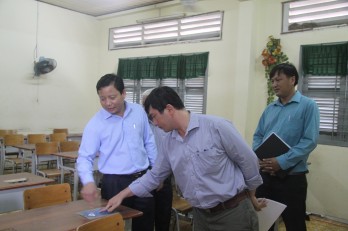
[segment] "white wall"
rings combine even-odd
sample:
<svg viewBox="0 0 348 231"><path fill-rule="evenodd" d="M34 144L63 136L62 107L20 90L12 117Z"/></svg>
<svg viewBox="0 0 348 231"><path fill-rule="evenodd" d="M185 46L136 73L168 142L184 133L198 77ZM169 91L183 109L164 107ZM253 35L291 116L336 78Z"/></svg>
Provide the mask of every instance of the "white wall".
<svg viewBox="0 0 348 231"><path fill-rule="evenodd" d="M35 43L37 3L33 0L0 0L0 65L0 128L15 128L27 131L46 131L54 127L67 127L71 130L81 131L88 120L99 107L94 85L101 75L117 71L118 59L123 58L199 52L209 52L207 113L223 116L233 121L250 145L258 119L266 105L266 82L261 61L261 52L265 46L269 35L280 38L283 50L289 57L291 62L298 66L300 45L341 41L347 40L347 27L281 35L281 0L251 0L247 1L229 0L199 0L191 14L220 10L224 11L223 39L219 41L108 51L108 28L135 24L137 19L149 18L183 11L180 5L165 4L166 8L158 9L149 7L145 10L126 14L94 18L44 4L39 4L39 54L58 60L57 69L38 80L32 78L33 54ZM319 145L310 157L310 166L308 196L308 211L320 214L348 220L347 201L348 190L347 173L348 153L347 148Z"/></svg>
<svg viewBox="0 0 348 231"><path fill-rule="evenodd" d="M18 129L25 133L34 132L50 132L51 128L68 127L70 131L81 132L86 123L99 106L96 96L95 84L99 65L99 44L98 21L94 18L31 0L0 0L0 48L1 52L0 61L1 65L0 72L0 127ZM38 55L56 59L57 67L54 71L39 78L33 76L33 65L35 54L37 23L37 12L38 14Z"/></svg>

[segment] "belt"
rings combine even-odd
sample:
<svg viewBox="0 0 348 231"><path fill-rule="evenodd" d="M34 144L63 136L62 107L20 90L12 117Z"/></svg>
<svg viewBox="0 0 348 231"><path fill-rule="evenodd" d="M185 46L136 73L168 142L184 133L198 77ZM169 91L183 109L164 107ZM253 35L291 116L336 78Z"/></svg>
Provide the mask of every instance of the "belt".
<svg viewBox="0 0 348 231"><path fill-rule="evenodd" d="M281 179L285 179L286 176L295 176L304 175L308 173L310 171L306 170L308 171L297 172L293 172L287 173L286 171L282 171L276 172L276 174L271 175L270 173L266 173L262 172L261 175L273 177L277 177Z"/></svg>
<svg viewBox="0 0 348 231"><path fill-rule="evenodd" d="M202 209L206 212L211 213L215 213L224 210L234 208L238 206L240 202L249 197L249 195L246 191L242 191L242 192L236 195L230 199L224 202L220 203L214 207L207 209Z"/></svg>
<svg viewBox="0 0 348 231"><path fill-rule="evenodd" d="M148 169L145 169L145 170L131 174L129 174L136 178L138 178L145 174L146 173Z"/></svg>
<svg viewBox="0 0 348 231"><path fill-rule="evenodd" d="M308 173L310 171L306 170L308 171L298 172L291 172L287 175L293 176L291 175L303 175Z"/></svg>
<svg viewBox="0 0 348 231"><path fill-rule="evenodd" d="M108 176L109 175L109 176L120 177L127 177L138 178L145 174L146 173L148 169L145 169L145 170L130 174L108 174L104 174L104 176Z"/></svg>

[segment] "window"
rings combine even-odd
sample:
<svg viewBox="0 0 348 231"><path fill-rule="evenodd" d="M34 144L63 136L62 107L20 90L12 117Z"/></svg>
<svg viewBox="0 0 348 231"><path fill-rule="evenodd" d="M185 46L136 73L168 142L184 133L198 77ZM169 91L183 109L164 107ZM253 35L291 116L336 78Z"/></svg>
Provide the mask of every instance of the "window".
<svg viewBox="0 0 348 231"><path fill-rule="evenodd" d="M200 114L205 114L205 94L206 90L205 83L205 77L198 77L200 78L186 79L181 80L172 78L168 79L157 80L151 79L146 79L138 80L124 79L125 87L127 95L125 101L137 103L141 103L141 97L143 92L149 89L161 86L168 86L172 88L177 92L184 103L186 109L192 112Z"/></svg>
<svg viewBox="0 0 348 231"><path fill-rule="evenodd" d="M120 59L117 74L124 79L126 94L127 92L126 99L128 102L141 103L141 97L143 92L149 89L161 86L168 86L172 88L178 93L187 109L195 113L202 114L206 112L206 90L207 82L206 73L208 58L208 53L200 53L202 54L182 55L176 55L160 57L135 58L127 59Z"/></svg>
<svg viewBox="0 0 348 231"><path fill-rule="evenodd" d="M179 43L191 41L217 40L221 38L223 12L213 12L204 14L181 18L182 19L163 19L160 21L156 20L152 20L152 22L144 23L122 27L112 28L109 31L109 50L125 48L140 47L170 43Z"/></svg>
<svg viewBox="0 0 348 231"><path fill-rule="evenodd" d="M319 143L324 144L340 146L348 146L348 80L347 76L348 56L348 42L345 43L333 44L307 45L301 46L302 52L302 61L303 77L299 83L299 88L301 88L304 95L306 95L312 98L317 102L320 112L320 132Z"/></svg>
<svg viewBox="0 0 348 231"><path fill-rule="evenodd" d="M347 0L307 0L305 1L297 1L285 2L282 4L283 10L282 31L283 33L300 31L311 30L316 28L320 28L330 26L348 26L348 4Z"/></svg>

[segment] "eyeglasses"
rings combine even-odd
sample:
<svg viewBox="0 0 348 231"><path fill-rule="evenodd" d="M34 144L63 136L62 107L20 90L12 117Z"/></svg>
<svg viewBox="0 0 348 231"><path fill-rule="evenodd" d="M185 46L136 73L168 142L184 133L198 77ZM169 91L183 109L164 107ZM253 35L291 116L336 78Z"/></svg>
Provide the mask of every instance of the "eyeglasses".
<svg viewBox="0 0 348 231"><path fill-rule="evenodd" d="M153 118L154 120L158 114L153 115L155 114L149 114L148 117L151 122L153 122Z"/></svg>

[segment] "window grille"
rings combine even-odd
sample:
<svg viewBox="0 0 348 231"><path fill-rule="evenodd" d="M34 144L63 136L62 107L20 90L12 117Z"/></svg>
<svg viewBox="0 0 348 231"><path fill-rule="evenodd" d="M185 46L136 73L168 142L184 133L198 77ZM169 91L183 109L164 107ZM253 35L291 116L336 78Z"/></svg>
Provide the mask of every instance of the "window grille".
<svg viewBox="0 0 348 231"><path fill-rule="evenodd" d="M214 12L177 19L165 20L122 27L112 28L109 31L109 50L125 48L144 47L144 46L155 45L170 43L180 43L194 41L217 40L221 39L222 35L222 26L223 12L219 11L220 12Z"/></svg>
<svg viewBox="0 0 348 231"><path fill-rule="evenodd" d="M300 31L311 30L317 28L321 28L329 26L348 26L348 0L307 0L305 1L296 1L286 2L282 3L283 10L282 31L283 33Z"/></svg>
<svg viewBox="0 0 348 231"><path fill-rule="evenodd" d="M319 143L323 144L339 146L348 146L348 80L347 76L348 66L348 43L341 43L337 44L330 44L308 45L302 46L302 63L303 75L300 79L299 84L299 89L301 89L303 94L315 100L319 108L320 116Z"/></svg>
<svg viewBox="0 0 348 231"><path fill-rule="evenodd" d="M184 103L186 109L192 112L200 114L204 114L206 110L205 105L206 98L205 94L206 90L206 77L198 77L200 78L186 79L177 79L171 78L158 80L152 79L142 79L140 80L124 79L125 88L126 92L126 101L130 102L139 103L141 104L141 99L142 93L149 89L161 86L168 86L172 88L177 92Z"/></svg>

